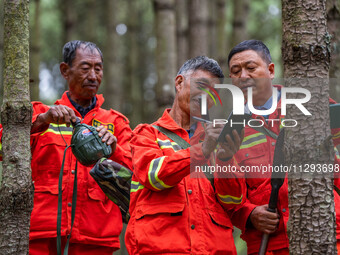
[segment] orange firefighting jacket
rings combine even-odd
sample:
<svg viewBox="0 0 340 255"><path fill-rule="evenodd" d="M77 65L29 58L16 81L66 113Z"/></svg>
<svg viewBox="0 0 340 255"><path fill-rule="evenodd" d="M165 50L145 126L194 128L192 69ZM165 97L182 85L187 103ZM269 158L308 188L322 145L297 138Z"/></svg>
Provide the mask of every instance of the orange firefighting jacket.
<svg viewBox="0 0 340 255"><path fill-rule="evenodd" d="M260 246L262 237L262 233L253 227L246 227L248 218L250 214L256 206L268 204L271 191L271 174L269 171L266 173L245 173L246 190L244 192L247 196L245 202L241 205L232 206L227 209L233 224L237 227L242 230L241 238L247 242L248 254L258 253ZM247 126L245 129L245 133L243 141L239 151L235 155L236 160L243 171L255 166L265 166L272 165L276 140L257 131ZM287 235L287 222L289 217L288 202L288 179L286 178L279 192L277 208L280 217L279 226L275 233L271 234L268 243L268 251L281 249L289 246ZM334 197L336 213L337 235L337 239L340 239L340 196L334 191ZM252 118L261 119L265 123L265 127L276 134L279 134L280 128L280 122L275 121L272 128L272 122L266 122L262 116L258 116L253 114ZM279 102L276 111L269 116L268 119L284 119L281 115L281 102ZM338 143L340 139L340 129L332 130L334 145ZM329 103L335 103L332 99ZM280 86L274 86L280 89Z"/></svg>
<svg viewBox="0 0 340 255"><path fill-rule="evenodd" d="M168 108L159 120L151 125L145 124L140 125L134 130L131 142L133 160L134 174L132 179L130 208L131 218L127 228L125 243L130 254L236 254L232 233L232 225L227 215L217 200L216 195L220 198L220 203L227 206L231 203L242 203L242 189L240 179L225 179L215 180L216 193L203 173L199 178L191 178L190 173L190 166L191 160L195 160L198 164L208 163L202 152L202 144L197 142L205 138L199 130L203 128L199 123L194 135L190 140L192 146L187 149L181 149L179 145L157 130L152 125L161 126L173 132L189 142L189 137L187 131L178 126L176 122L170 117Z"/></svg>
<svg viewBox="0 0 340 255"><path fill-rule="evenodd" d="M47 130L31 135L32 171L32 179L35 187L34 200L34 207L31 216L30 239L47 238L56 237L58 197L58 180L64 152L66 145L63 139L69 144L71 143L72 127L68 127L51 123ZM78 163L78 186L75 218L70 242L74 242L119 248L119 237L122 227L122 218L119 208L111 201L105 195L94 180L89 174L91 167L86 167ZM119 112L100 108L104 101L103 95L97 95L97 102L95 107L82 119L82 123L94 126L103 125L117 137L117 147L111 159L131 169L131 155L129 143L131 132L128 119ZM77 160L69 148L66 157L63 174L63 186L62 220L61 231L63 237L69 234L71 221L71 212L75 164ZM38 102L33 102L33 123L38 115L47 111L50 107ZM55 104L65 105L73 109L78 117L82 118L70 102L65 92L60 100L57 100Z"/></svg>

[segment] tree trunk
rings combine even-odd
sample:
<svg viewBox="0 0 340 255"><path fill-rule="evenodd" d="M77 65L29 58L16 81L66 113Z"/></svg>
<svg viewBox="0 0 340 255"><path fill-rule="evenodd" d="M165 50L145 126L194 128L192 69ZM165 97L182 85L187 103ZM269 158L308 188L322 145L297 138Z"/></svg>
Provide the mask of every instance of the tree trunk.
<svg viewBox="0 0 340 255"><path fill-rule="evenodd" d="M30 133L32 113L32 108L29 98L29 0L5 0L4 5L4 29L5 33L4 42L4 97L1 114L2 115L3 133L2 141L3 147L3 177L0 192L0 254L28 254L29 231L30 223L30 216L33 206L33 186L31 177L30 162Z"/></svg>
<svg viewBox="0 0 340 255"><path fill-rule="evenodd" d="M327 20L328 32L332 35L331 44L331 61L329 73L330 78L330 95L332 95L332 98L339 102L340 100L340 89L339 85L340 71L340 0L326 0Z"/></svg>
<svg viewBox="0 0 340 255"><path fill-rule="evenodd" d="M75 10L76 12L77 8L74 8L74 0L59 0L59 5L61 10L62 30L62 46L66 43L74 39L75 33L76 15ZM68 86L66 82L64 82L64 91L68 90Z"/></svg>
<svg viewBox="0 0 340 255"><path fill-rule="evenodd" d="M177 70L181 67L188 58L188 31L189 27L188 12L188 2L186 1L180 0L176 0L176 24L177 34L176 32L177 38Z"/></svg>
<svg viewBox="0 0 340 255"><path fill-rule="evenodd" d="M249 39L248 36L247 27L247 23L249 11L249 0L234 0L233 3L233 7L234 9L233 14L233 18L232 43L232 47L236 46L239 43L245 40Z"/></svg>
<svg viewBox="0 0 340 255"><path fill-rule="evenodd" d="M4 17L3 12L4 8L4 4L3 0L0 0L0 10L2 10L0 13L0 105L2 104L3 96L3 38L4 32L3 21ZM1 122L1 116L0 118L0 124Z"/></svg>
<svg viewBox="0 0 340 255"><path fill-rule="evenodd" d="M119 9L117 5L117 0L113 1L105 1L106 29L106 37L104 57L104 76L105 82L104 86L105 102L105 108L112 108L116 110L121 111L122 101L123 103L122 84L122 75L121 77L122 69L121 62L119 58L119 52L117 49L121 48L119 41L118 35L116 31L117 19Z"/></svg>
<svg viewBox="0 0 340 255"><path fill-rule="evenodd" d="M209 51L209 43L208 38L209 40L208 21L209 15L208 0L190 0L189 3L189 58L195 57L201 55L208 55Z"/></svg>
<svg viewBox="0 0 340 255"><path fill-rule="evenodd" d="M87 14L86 17L86 23L85 21L86 26L84 28L85 35L84 40L93 42L98 44L98 40L96 32L98 27L97 25L96 8L98 4L99 3L95 0L87 0L85 3L85 10ZM109 2L116 2L116 0L110 1L106 1Z"/></svg>
<svg viewBox="0 0 340 255"><path fill-rule="evenodd" d="M328 76L330 57L330 38L327 32L325 4L325 0L316 1L312 0L282 0L283 40L282 51L284 63L284 76L286 80L286 87L301 87L310 91L312 98L304 105L313 116L305 116L294 106L288 105L286 119L295 119L298 124L295 128L286 128L285 145L286 164L297 167L297 173L292 172L288 173L288 184L289 214L288 231L290 254L336 254L335 219L333 189L333 177L331 173L318 174L306 173L300 173L300 166L305 170L309 165L309 169L317 164L325 164L326 170L330 169L329 165L333 165L334 155L333 145L330 140L329 113L329 97ZM292 98L291 93L287 98Z"/></svg>
<svg viewBox="0 0 340 255"><path fill-rule="evenodd" d="M227 42L226 38L227 38L225 29L226 21L226 0L217 0L217 4L216 2L217 8L217 60L221 67L224 72L228 71L227 60Z"/></svg>
<svg viewBox="0 0 340 255"><path fill-rule="evenodd" d="M217 0L210 0L208 4L208 33L209 33L208 37L209 51L207 56L216 59L217 57Z"/></svg>
<svg viewBox="0 0 340 255"><path fill-rule="evenodd" d="M39 85L40 81L39 77L40 55L40 43L41 39L40 34L40 0L35 0L34 20L33 29L32 27L33 32L33 36L31 37L30 52L30 95L31 101L39 101Z"/></svg>
<svg viewBox="0 0 340 255"><path fill-rule="evenodd" d="M174 98L175 93L174 86L174 78L176 75L177 58L176 57L177 50L176 49L176 31L175 8L175 0L154 0L155 22L155 26L157 42L156 57L157 73L158 79L156 91L156 96L159 107L167 107L171 106Z"/></svg>
<svg viewBox="0 0 340 255"><path fill-rule="evenodd" d="M140 53L143 49L143 46L139 44L139 37L138 32L140 29L141 22L139 14L138 9L142 3L140 1L128 0L128 10L132 10L128 13L132 17L136 17L133 19L129 19L128 28L128 46L129 52L127 62L128 60L127 71L128 89L124 90L127 99L125 104L125 110L127 113L132 127L133 127L142 122L143 116L142 98L143 94L142 87L142 82L140 78L140 70L139 61Z"/></svg>

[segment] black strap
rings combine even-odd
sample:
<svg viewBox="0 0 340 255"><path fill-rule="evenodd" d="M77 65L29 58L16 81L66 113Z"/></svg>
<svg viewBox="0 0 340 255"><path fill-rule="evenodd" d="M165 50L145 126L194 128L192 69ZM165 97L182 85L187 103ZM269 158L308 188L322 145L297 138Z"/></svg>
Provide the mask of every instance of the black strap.
<svg viewBox="0 0 340 255"><path fill-rule="evenodd" d="M69 148L73 145L69 145L65 149L61 168L59 176L58 193L58 201L57 222L57 255L61 255L61 229L62 207L62 183L64 166L66 153L68 148ZM68 255L68 251L69 243L73 226L75 215L77 196L77 167L78 161L76 161L76 163L74 177L73 193L72 198L71 220L71 227L64 250L64 255Z"/></svg>
<svg viewBox="0 0 340 255"><path fill-rule="evenodd" d="M186 149L190 147L191 146L190 143L189 143L181 137L170 130L167 129L160 126L155 125L151 125L160 132L162 133L175 142L183 149ZM204 172L204 173L206 177L210 182L214 190L215 190L214 182L214 178L213 175L208 172Z"/></svg>
<svg viewBox="0 0 340 255"><path fill-rule="evenodd" d="M153 127L162 133L175 142L183 149L186 149L190 147L192 145L185 140L184 139L173 132L167 129L160 126L154 125L152 125Z"/></svg>

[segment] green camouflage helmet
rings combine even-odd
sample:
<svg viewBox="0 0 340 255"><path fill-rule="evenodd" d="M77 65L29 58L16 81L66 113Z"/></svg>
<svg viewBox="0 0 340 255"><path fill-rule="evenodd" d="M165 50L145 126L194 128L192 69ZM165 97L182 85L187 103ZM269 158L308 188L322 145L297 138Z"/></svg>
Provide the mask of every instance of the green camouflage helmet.
<svg viewBox="0 0 340 255"><path fill-rule="evenodd" d="M72 151L75 156L80 163L86 166L90 166L97 162L100 158L105 157L110 157L112 153L112 147L102 142L100 137L99 137L95 127L80 123L78 118L76 123L75 123L71 142L72 146Z"/></svg>

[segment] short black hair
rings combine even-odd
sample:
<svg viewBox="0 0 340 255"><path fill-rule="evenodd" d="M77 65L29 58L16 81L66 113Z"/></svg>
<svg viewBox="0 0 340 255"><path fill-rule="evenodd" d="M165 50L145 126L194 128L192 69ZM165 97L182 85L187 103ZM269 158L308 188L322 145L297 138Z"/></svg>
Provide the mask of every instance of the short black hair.
<svg viewBox="0 0 340 255"><path fill-rule="evenodd" d="M220 79L224 79L224 75L221 68L217 62L216 60L209 58L205 56L198 56L193 58L186 61L179 70L177 74L178 75L183 75L190 71L196 72L194 71L199 70L200 70L209 72L215 76Z"/></svg>
<svg viewBox="0 0 340 255"><path fill-rule="evenodd" d="M95 49L98 51L101 57L103 63L103 55L101 51L95 43L84 41L77 40L73 40L66 43L63 48L63 61L69 65L70 66L72 66L72 63L76 55L76 50L81 47L88 48L92 51Z"/></svg>
<svg viewBox="0 0 340 255"><path fill-rule="evenodd" d="M268 64L270 64L272 61L271 55L269 50L267 46L261 41L252 39L253 40L246 40L240 43L233 48L230 52L228 56L228 67L230 62L230 61L233 56L234 55L241 52L248 50L252 50L258 53L264 61Z"/></svg>

